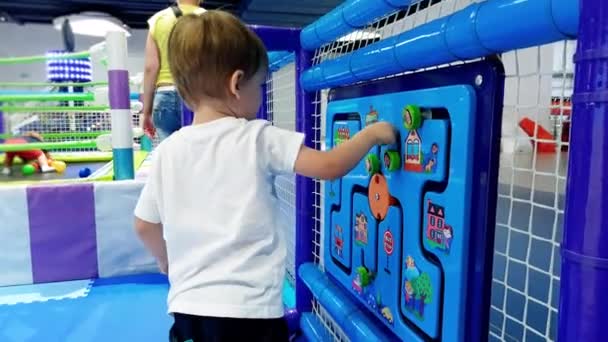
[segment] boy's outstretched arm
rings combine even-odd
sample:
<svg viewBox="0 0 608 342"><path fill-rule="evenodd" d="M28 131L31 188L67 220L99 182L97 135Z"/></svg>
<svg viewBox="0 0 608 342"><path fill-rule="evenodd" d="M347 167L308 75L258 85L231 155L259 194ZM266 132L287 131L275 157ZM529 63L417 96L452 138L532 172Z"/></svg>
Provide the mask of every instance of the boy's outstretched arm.
<svg viewBox="0 0 608 342"><path fill-rule="evenodd" d="M167 274L168 270L168 265L166 245L163 235L163 231L162 224L158 223L151 223L136 217L135 220L135 229L139 237L143 242L146 247L156 259L162 273Z"/></svg>
<svg viewBox="0 0 608 342"><path fill-rule="evenodd" d="M374 145L383 144L392 144L396 142L396 130L392 125L386 122L380 122L369 126L357 134L351 139L346 141L333 149L329 151L320 151L303 146L301 148L295 163L295 173L308 177L330 180L342 177L355 167L358 162L365 156Z"/></svg>

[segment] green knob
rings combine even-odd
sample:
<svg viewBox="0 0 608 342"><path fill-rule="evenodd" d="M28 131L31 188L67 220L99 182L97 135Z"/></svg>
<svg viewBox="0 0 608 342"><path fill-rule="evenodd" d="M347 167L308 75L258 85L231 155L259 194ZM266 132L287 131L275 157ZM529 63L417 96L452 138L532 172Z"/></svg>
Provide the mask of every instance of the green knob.
<svg viewBox="0 0 608 342"><path fill-rule="evenodd" d="M403 111L403 123L405 128L409 130L413 130L417 129L421 126L422 120L422 115L421 111L419 107L414 105L407 105Z"/></svg>
<svg viewBox="0 0 608 342"><path fill-rule="evenodd" d="M378 173L380 170L380 162L378 156L375 154L368 154L366 158L366 168L367 172L371 175Z"/></svg>
<svg viewBox="0 0 608 342"><path fill-rule="evenodd" d="M384 157L384 167L390 171L396 171L400 169L400 155L398 151L390 150L389 150L385 152Z"/></svg>

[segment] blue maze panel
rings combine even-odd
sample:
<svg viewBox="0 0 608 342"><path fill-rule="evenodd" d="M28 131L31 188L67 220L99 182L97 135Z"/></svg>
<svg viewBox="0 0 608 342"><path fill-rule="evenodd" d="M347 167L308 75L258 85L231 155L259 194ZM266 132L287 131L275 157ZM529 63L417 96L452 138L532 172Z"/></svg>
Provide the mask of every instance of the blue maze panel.
<svg viewBox="0 0 608 342"><path fill-rule="evenodd" d="M350 138L366 126L378 121L389 121L399 131L399 140L394 146L378 146L344 178L325 184L326 214L325 255L333 256L325 264L327 272L389 331L402 340L417 341L436 339L447 341L465 341L470 336L483 335L481 327L474 333L465 322L471 320L470 314L480 308L470 308L476 299L474 289L482 292L476 296L485 298L488 273L475 274L471 265L485 265L487 246L478 246L476 228L484 238L493 234L485 232L493 214L474 210L476 205L491 206L492 199L488 197L489 191L479 191L476 178L488 186L497 175L488 175L488 155L495 151L487 140L483 150L485 158L476 159L479 137L475 132L484 123L489 134L498 126L480 116L500 112L493 107L497 103L478 99L479 89L465 82L417 89L413 86L399 87L391 80L390 91L381 92L381 82L372 87L373 91L354 96L347 87L337 96L331 95L327 110L327 146L332 147ZM479 110L480 103L489 105L485 113Z"/></svg>

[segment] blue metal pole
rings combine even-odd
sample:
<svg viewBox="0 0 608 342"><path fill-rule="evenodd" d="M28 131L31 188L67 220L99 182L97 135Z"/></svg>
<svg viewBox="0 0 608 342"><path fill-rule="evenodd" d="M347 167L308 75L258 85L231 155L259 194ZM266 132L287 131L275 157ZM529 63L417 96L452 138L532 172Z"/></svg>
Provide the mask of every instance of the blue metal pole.
<svg viewBox="0 0 608 342"><path fill-rule="evenodd" d="M182 127L187 126L192 124L193 120L193 113L186 105L182 100Z"/></svg>
<svg viewBox="0 0 608 342"><path fill-rule="evenodd" d="M608 242L608 160L608 2L603 0L580 0L581 15L579 29L577 51L574 59L576 64L571 135L570 155L566 193L565 221L563 241L561 246L562 254L561 283L559 313L559 330L558 341L563 342L578 341L593 342L606 340L605 328L608 321Z"/></svg>
<svg viewBox="0 0 608 342"><path fill-rule="evenodd" d="M313 231L315 222L314 218L318 213L314 205L315 197L315 183L312 179L298 175L296 178L296 247L295 266L297 271L299 266L305 263L313 261L313 240L314 236ZM304 50L296 51L295 59L296 63L296 130L305 134L305 144L310 147L319 149L318 143L314 140L315 134L314 130L315 124L313 115L314 109L314 93L308 93L303 90L299 81L299 75L305 70L311 66L313 54ZM299 313L310 311L312 306L312 294L300 277L296 277L296 308Z"/></svg>
<svg viewBox="0 0 608 342"><path fill-rule="evenodd" d="M268 120L268 108L267 104L268 100L268 83L266 83L262 85L262 98L261 105L258 112L257 117L259 119Z"/></svg>

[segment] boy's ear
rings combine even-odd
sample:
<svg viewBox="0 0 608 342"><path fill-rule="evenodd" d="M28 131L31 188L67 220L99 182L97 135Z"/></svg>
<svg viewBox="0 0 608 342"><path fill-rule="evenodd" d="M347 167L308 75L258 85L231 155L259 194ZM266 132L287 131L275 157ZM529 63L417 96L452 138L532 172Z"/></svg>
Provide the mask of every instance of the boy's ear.
<svg viewBox="0 0 608 342"><path fill-rule="evenodd" d="M231 76L229 82L229 88L230 94L234 96L238 99L240 98L240 87L244 76L244 72L241 70L236 70Z"/></svg>

